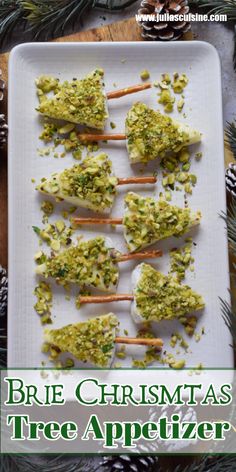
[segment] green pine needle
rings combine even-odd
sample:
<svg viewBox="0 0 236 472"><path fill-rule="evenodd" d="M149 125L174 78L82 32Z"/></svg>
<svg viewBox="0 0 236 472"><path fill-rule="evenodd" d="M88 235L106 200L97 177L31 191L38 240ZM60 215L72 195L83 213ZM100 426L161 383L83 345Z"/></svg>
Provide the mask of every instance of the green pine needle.
<svg viewBox="0 0 236 472"><path fill-rule="evenodd" d="M6 40L9 34L21 24L33 33L36 39L40 36L44 39L50 38L58 34L63 32L65 28L69 23L73 26L80 21L83 14L86 10L93 8L98 8L104 10L115 11L122 10L135 3L138 0L48 0L0 0L0 42Z"/></svg>
<svg viewBox="0 0 236 472"><path fill-rule="evenodd" d="M207 455L203 455L199 462L195 461L191 464L183 468L180 465L175 468L173 472L235 472L236 468L236 458L230 455L220 456L214 456L214 457Z"/></svg>
<svg viewBox="0 0 236 472"><path fill-rule="evenodd" d="M227 139L228 137L228 142L235 159L236 161L236 122L234 121L230 123L228 121L227 126L225 132ZM235 62L236 60L236 47L235 48ZM235 45L236 46L236 42Z"/></svg>
<svg viewBox="0 0 236 472"><path fill-rule="evenodd" d="M45 33L49 36L64 32L63 31L69 22L73 26L74 24L79 22L84 12L90 8L100 8L104 10L111 10L109 11L121 10L135 3L138 0L127 0L123 1L115 0L98 0L100 1L92 0L47 0L49 1L41 0L18 0L25 13L25 17L29 23L31 29L35 34L36 39L41 33Z"/></svg>
<svg viewBox="0 0 236 472"><path fill-rule="evenodd" d="M93 7L93 0L49 0L45 2L44 0L19 0L25 13L25 17L28 21L29 27L34 32L36 39L40 34L45 33L45 38L46 38L55 34L63 31L68 22L79 21L86 8Z"/></svg>
<svg viewBox="0 0 236 472"><path fill-rule="evenodd" d="M233 198L230 206L227 213L222 213L221 217L223 218L226 224L227 233L229 245L230 249L235 256L236 254L236 198Z"/></svg>
<svg viewBox="0 0 236 472"><path fill-rule="evenodd" d="M236 0L190 0L189 4L200 8L206 8L208 12L208 14L226 14L228 19L228 21L235 21L236 19Z"/></svg>
<svg viewBox="0 0 236 472"><path fill-rule="evenodd" d="M222 316L225 322L225 323L229 330L232 336L234 343L234 349L236 349L236 342L235 344L236 338L236 313L234 309L232 307L227 301L220 299L221 304Z"/></svg>
<svg viewBox="0 0 236 472"><path fill-rule="evenodd" d="M120 11L126 8L127 8L137 2L137 0L95 0L94 3L94 7L96 8L100 8L104 10L116 11Z"/></svg>
<svg viewBox="0 0 236 472"><path fill-rule="evenodd" d="M97 468L94 467L93 462L91 458L85 458L81 456L74 457L70 457L61 455L53 456L34 455L28 456L15 456L5 455L0 457L0 468L1 472L95 472Z"/></svg>
<svg viewBox="0 0 236 472"><path fill-rule="evenodd" d="M7 35L11 33L14 28L18 28L20 23L25 23L24 16L24 12L18 0L0 0L0 39L3 42Z"/></svg>

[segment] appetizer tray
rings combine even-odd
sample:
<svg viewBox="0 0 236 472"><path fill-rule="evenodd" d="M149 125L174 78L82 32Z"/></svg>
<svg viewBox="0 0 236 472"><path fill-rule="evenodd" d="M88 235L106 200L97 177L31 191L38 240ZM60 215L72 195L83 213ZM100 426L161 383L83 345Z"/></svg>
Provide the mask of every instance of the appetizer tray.
<svg viewBox="0 0 236 472"><path fill-rule="evenodd" d="M179 239L170 238L152 247L163 250L163 257L149 261L152 266L167 275L169 268L169 250L174 247L180 247L188 236L193 236L194 272L187 272L184 282L203 296L206 305L203 312L199 312L196 332L205 331L200 340L194 336L187 339L189 346L188 352L178 356L186 360L186 367L194 368L201 363L204 367L233 367L233 361L230 336L221 315L219 297L227 300L229 283L227 240L223 221L219 216L226 208L224 180L224 161L220 63L215 49L207 43L195 41L172 44L140 43L108 43L28 44L17 46L10 55L9 83L9 298L8 367L41 367L43 361L48 365L47 358L41 351L44 329L33 307L36 301L34 291L38 280L35 271L34 255L39 249L37 236L31 226L42 227L42 214L40 207L42 201L51 199L37 193L35 188L42 178L78 163L69 154L63 158L37 154L37 149L43 146L39 139L42 129L39 116L35 110L38 104L34 79L44 74L57 77L62 80L82 78L97 68L105 69L104 79L106 92L140 83L140 73L145 69L149 70L151 82L160 80L162 73L185 73L189 80L185 93L185 119L176 110L169 115L202 132L202 142L191 147L191 172L197 176L198 181L187 201L192 210L202 212L201 225ZM78 288L73 289L70 300L65 299L65 290L52 283L54 296L52 312L53 328L59 328L70 323L86 321L88 317L113 312L119 318L121 335L126 332L135 338L138 328L130 318L130 301L95 305L83 305L79 311L75 306L75 297L79 292ZM124 209L124 196L130 189L144 196L158 197L163 188L159 160L152 161L145 167L139 164L130 165L124 141L100 144L100 151L109 154L115 174L120 177L157 174L157 183L153 185L139 185L134 188L123 186L119 188L112 212L112 217L122 217ZM126 114L133 103L140 101L155 109L162 109L158 103L158 88L153 88L109 102L109 116L105 132L123 133ZM112 247L127 253L121 227L91 226L78 227L74 238L82 234L85 240L102 234L112 240ZM176 330L184 335L184 327L177 321L163 321L153 326L154 333L164 341L164 350L171 352L169 344L171 336ZM128 261L121 265L118 293L131 293L131 274L138 261ZM125 367L132 367L132 359L143 359L145 348L141 346L128 346L126 350L127 356L120 364ZM184 192L172 192L172 203L184 207ZM61 212L69 207L62 202L55 205L53 219L61 219ZM89 210L78 209L75 216L97 216ZM193 155L202 152L202 159L198 162ZM116 130L111 130L110 121L116 124ZM162 366L157 361L152 367Z"/></svg>

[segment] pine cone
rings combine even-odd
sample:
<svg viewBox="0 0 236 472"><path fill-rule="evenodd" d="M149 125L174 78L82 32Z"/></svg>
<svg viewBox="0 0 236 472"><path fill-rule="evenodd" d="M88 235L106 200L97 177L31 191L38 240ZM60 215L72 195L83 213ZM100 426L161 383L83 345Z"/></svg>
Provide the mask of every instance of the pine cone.
<svg viewBox="0 0 236 472"><path fill-rule="evenodd" d="M6 143L7 139L8 127L6 123L5 116L4 114L0 114L0 148ZM5 83L3 79L1 79L2 72L0 68L0 102L3 100L4 96Z"/></svg>
<svg viewBox="0 0 236 472"><path fill-rule="evenodd" d="M0 71L0 101L2 101L4 97L5 82L4 81L1 77L2 73L1 68Z"/></svg>
<svg viewBox="0 0 236 472"><path fill-rule="evenodd" d="M7 305L8 287L8 280L6 270L0 266L0 316L5 314L7 309Z"/></svg>
<svg viewBox="0 0 236 472"><path fill-rule="evenodd" d="M108 472L147 472L151 471L154 465L157 461L157 458L154 456L135 456L121 455L119 456L104 456L102 461L100 464L101 469Z"/></svg>
<svg viewBox="0 0 236 472"><path fill-rule="evenodd" d="M156 41L172 41L180 39L183 35L185 33L190 30L191 24L184 21L159 22L153 21L140 21L139 24L142 30L142 37L147 40ZM139 15L161 14L162 15L166 13L173 14L185 14L189 13L189 8L187 0L141 0L141 7L138 11Z"/></svg>
<svg viewBox="0 0 236 472"><path fill-rule="evenodd" d="M226 169L225 178L226 184L226 188L230 195L234 197L236 197L236 164L232 163L230 163L228 168Z"/></svg>
<svg viewBox="0 0 236 472"><path fill-rule="evenodd" d="M0 148L4 146L6 144L8 131L8 127L6 123L5 116L4 114L0 114Z"/></svg>

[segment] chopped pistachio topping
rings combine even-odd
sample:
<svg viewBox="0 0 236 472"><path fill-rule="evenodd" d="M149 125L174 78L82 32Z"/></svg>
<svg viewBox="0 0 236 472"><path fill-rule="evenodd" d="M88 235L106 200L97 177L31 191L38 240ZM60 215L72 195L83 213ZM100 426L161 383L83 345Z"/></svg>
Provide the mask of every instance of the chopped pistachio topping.
<svg viewBox="0 0 236 472"><path fill-rule="evenodd" d="M109 209L112 207L113 202L116 192L117 178L112 175L112 163L106 154L102 153L95 157L88 157L80 164L75 165L71 168L67 169L60 173L53 174L50 178L45 180L43 179L37 189L43 193L47 193L74 203L78 205L98 211Z"/></svg>
<svg viewBox="0 0 236 472"><path fill-rule="evenodd" d="M146 70L144 70L140 73L140 77L142 80L146 80L150 78L150 74L148 70L144 69Z"/></svg>
<svg viewBox="0 0 236 472"><path fill-rule="evenodd" d="M109 314L89 319L88 321L66 326L59 329L52 330L46 329L45 332L45 341L50 345L54 347L57 355L63 352L67 352L73 355L76 359L85 363L88 362L100 367L109 367L111 363L113 355L115 343L115 334L118 323L117 317L114 314L110 313Z"/></svg>
<svg viewBox="0 0 236 472"><path fill-rule="evenodd" d="M176 332L171 336L170 345L173 349L176 345L178 343L180 347L186 351L188 350L189 346L189 345L180 332Z"/></svg>
<svg viewBox="0 0 236 472"><path fill-rule="evenodd" d="M168 113L173 111L174 101L175 103L175 98L171 96L171 93L169 89L162 89L160 95L160 99L159 97L158 103L165 105L164 107L164 111Z"/></svg>
<svg viewBox="0 0 236 472"><path fill-rule="evenodd" d="M168 188L169 190L173 190L184 189L185 193L192 194L192 188L196 185L197 181L196 175L189 173L191 164L190 161L190 154L188 149L184 147L177 153L171 154L164 157L161 161L161 166L163 170L162 174L163 174L162 184L164 188ZM176 186L177 182L181 184L181 187Z"/></svg>
<svg viewBox="0 0 236 472"><path fill-rule="evenodd" d="M202 157L203 153L201 152L197 152L195 155L195 159L198 160L200 160Z"/></svg>
<svg viewBox="0 0 236 472"><path fill-rule="evenodd" d="M34 294L36 296L37 300L36 304L34 306L35 311L40 315L42 324L48 324L52 323L51 316L51 312L53 296L52 292L51 287L48 283L42 281L35 287Z"/></svg>
<svg viewBox="0 0 236 472"><path fill-rule="evenodd" d="M186 361L183 359L179 359L181 360L174 360L169 362L169 366L174 369L181 369L185 367Z"/></svg>
<svg viewBox="0 0 236 472"><path fill-rule="evenodd" d="M176 278L180 281L184 279L185 278L186 270L190 268L190 265L194 263L194 259L192 256L192 241L190 241L184 246L178 249L172 249L170 253L171 271L172 274L176 274Z"/></svg>
<svg viewBox="0 0 236 472"><path fill-rule="evenodd" d="M166 276L156 270L151 266L145 263L141 265L141 274L137 285L134 291L137 309L143 318L148 321L160 321L163 319L168 319L179 318L195 310L201 310L204 306L203 298L186 285L180 285L178 281L170 275Z"/></svg>
<svg viewBox="0 0 236 472"><path fill-rule="evenodd" d="M177 108L178 112L181 112L183 108L185 103L183 98L182 98L178 100L177 104Z"/></svg>
<svg viewBox="0 0 236 472"><path fill-rule="evenodd" d="M180 236L189 230L194 225L199 224L201 216L200 212L193 212L188 208L182 209L176 206L173 206L163 200L156 201L155 199L148 197L142 197L139 195L131 192L126 195L125 201L127 208L124 215L123 222L125 229L125 236L129 250L138 250L155 242L171 236Z"/></svg>
<svg viewBox="0 0 236 472"><path fill-rule="evenodd" d="M177 151L188 142L188 134L173 121L170 117L163 115L158 111L153 110L143 103L135 103L128 113L126 121L126 132L128 143L128 150L131 160L138 160L142 162L147 162L158 157L163 158L168 151Z"/></svg>
<svg viewBox="0 0 236 472"><path fill-rule="evenodd" d="M197 323L197 319L196 316L192 316L190 317L186 317L180 320L183 325L185 329L185 331L188 336L192 336L194 334Z"/></svg>
<svg viewBox="0 0 236 472"><path fill-rule="evenodd" d="M54 208L53 204L49 201L43 201L40 208L43 213L43 217L42 221L43 223L47 223L48 221L48 217L52 215L54 210Z"/></svg>
<svg viewBox="0 0 236 472"><path fill-rule="evenodd" d="M46 144L47 143L52 141L57 131L57 126L53 123L45 122L43 125L43 130L40 136L39 135L39 139L43 140Z"/></svg>
<svg viewBox="0 0 236 472"><path fill-rule="evenodd" d="M185 73L180 75L178 73L174 73L173 78L172 87L174 91L174 93L181 94L188 83L188 79Z"/></svg>
<svg viewBox="0 0 236 472"><path fill-rule="evenodd" d="M71 237L74 231L71 227L66 227L64 222L62 220L54 222L56 224L47 224L43 229L37 228L39 227L33 226L34 232L39 236L40 240L46 242L48 246L50 246L53 250L53 247L56 244L57 249L54 248L54 250L58 250L59 250L61 245L64 246L69 246L72 241Z"/></svg>
<svg viewBox="0 0 236 472"><path fill-rule="evenodd" d="M141 359L133 359L132 365L136 368L145 368L149 365L156 361L160 362L161 358L161 355L159 351L153 346L147 348L143 358ZM149 322L145 322L142 326L138 331L136 337L139 338L153 338L155 337L155 333L153 332L151 328L151 324Z"/></svg>
<svg viewBox="0 0 236 472"><path fill-rule="evenodd" d="M41 273L47 277L49 276L54 278L60 282L69 282L78 284L82 286L87 285L99 288L102 290L110 290L114 289L118 281L118 267L116 263L116 255L114 251L106 246L104 237L97 237L97 238L82 242L69 248L57 255L48 259L46 263L38 267L37 273Z"/></svg>
<svg viewBox="0 0 236 472"><path fill-rule="evenodd" d="M42 114L48 117L67 121L84 125L98 129L103 130L108 116L106 106L106 98L102 89L102 78L99 70L94 71L82 80L74 79L70 81L61 82L52 77L43 76L36 80L36 85L40 102L37 111ZM54 97L48 97L46 94L50 91L54 91Z"/></svg>

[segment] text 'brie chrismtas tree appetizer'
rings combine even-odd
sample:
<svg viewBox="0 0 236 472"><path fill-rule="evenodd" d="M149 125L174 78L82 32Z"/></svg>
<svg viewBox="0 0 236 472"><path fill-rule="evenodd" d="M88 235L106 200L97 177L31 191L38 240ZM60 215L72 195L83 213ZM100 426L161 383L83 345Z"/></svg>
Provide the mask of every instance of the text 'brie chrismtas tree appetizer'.
<svg viewBox="0 0 236 472"><path fill-rule="evenodd" d="M104 129L108 115L107 100L118 98L129 94L134 93L147 89L151 87L150 83L143 84L126 88L118 91L111 92L106 95L104 91L103 77L104 73L102 69L98 69L89 74L82 80L75 78L71 81L60 82L57 78L49 76L41 76L36 81L37 91L40 103L37 109L39 113L50 118L67 121L72 123L84 125L100 130ZM51 92L53 92L54 96L48 95Z"/></svg>
<svg viewBox="0 0 236 472"><path fill-rule="evenodd" d="M120 185L129 184L152 184L156 182L157 178L152 176L146 177L117 178L112 172L112 163L106 154L102 153L94 157L87 157L83 162L61 172L54 173L48 178L42 178L41 183L36 187L40 192L54 197L62 199L77 206L89 209L98 212L110 212L117 192L116 187Z"/></svg>
<svg viewBox="0 0 236 472"><path fill-rule="evenodd" d="M121 254L106 244L105 238L101 237L82 242L65 250L57 255L47 258L47 260L36 268L36 273L45 277L52 277L62 284L71 283L81 286L89 286L97 288L103 291L114 292L118 284L119 274L118 263L133 259L140 259L160 257L162 255L161 251L155 251L145 252L133 255L125 254Z"/></svg>
<svg viewBox="0 0 236 472"><path fill-rule="evenodd" d="M102 135L92 134L80 134L78 135L81 142L93 142L106 140L126 140L129 157L131 164L141 162L146 163L157 158L162 158L171 152L177 152L185 146L194 144L201 141L201 133L187 125L175 120L168 116L162 114L158 111L153 110L143 103L137 102L129 111L126 119L125 134L106 134Z"/></svg>
<svg viewBox="0 0 236 472"><path fill-rule="evenodd" d="M163 346L163 342L160 338L145 339L122 337L116 336L116 330L119 324L117 317L112 313L89 319L88 321L68 325L58 329L48 329L44 330L46 347L44 346L44 352L53 350L53 360L62 353L66 352L71 354L78 360L85 363L90 363L100 368L110 367L115 353L116 344L131 344L153 346L160 351Z"/></svg>
<svg viewBox="0 0 236 472"><path fill-rule="evenodd" d="M124 235L129 251L133 252L139 250L166 238L173 236L179 237L190 230L194 226L200 224L201 215L200 211L194 212L188 208L183 209L170 204L163 200L158 201L153 198L147 197L142 197L139 195L131 192L125 197L126 209L123 218L111 218L107 219L97 218L73 218L74 224L122 224L124 227Z"/></svg>
<svg viewBox="0 0 236 472"><path fill-rule="evenodd" d="M132 316L135 322L139 323L145 321L151 321L158 322L164 319L171 319L180 318L194 311L202 310L205 305L203 298L188 286L180 284L176 278L170 275L167 276L157 271L150 265L143 263L135 268L132 278L133 288L133 295L127 294L104 296L80 296L78 300L80 304L91 303L102 303L129 300L133 300L131 311Z"/></svg>

